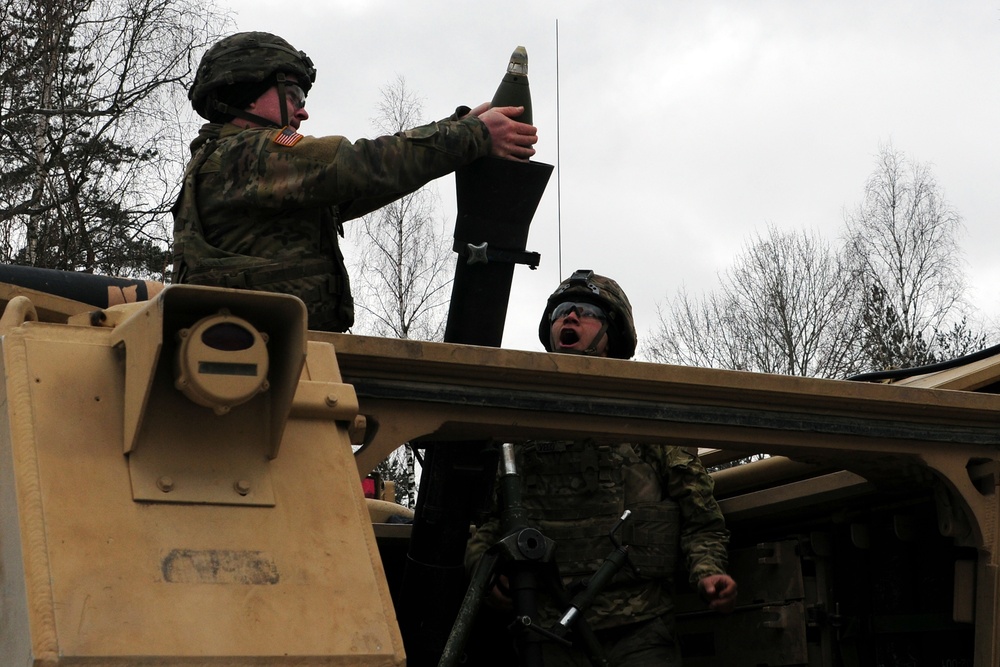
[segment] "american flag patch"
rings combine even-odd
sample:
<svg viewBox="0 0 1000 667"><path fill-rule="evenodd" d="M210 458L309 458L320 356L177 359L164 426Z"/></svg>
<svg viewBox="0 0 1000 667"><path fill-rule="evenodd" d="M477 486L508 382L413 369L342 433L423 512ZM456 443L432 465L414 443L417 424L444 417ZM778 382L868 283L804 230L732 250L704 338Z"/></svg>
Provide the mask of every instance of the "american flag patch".
<svg viewBox="0 0 1000 667"><path fill-rule="evenodd" d="M302 139L303 135L297 133L294 129L289 126L285 126L274 138L274 143L288 147L292 147Z"/></svg>

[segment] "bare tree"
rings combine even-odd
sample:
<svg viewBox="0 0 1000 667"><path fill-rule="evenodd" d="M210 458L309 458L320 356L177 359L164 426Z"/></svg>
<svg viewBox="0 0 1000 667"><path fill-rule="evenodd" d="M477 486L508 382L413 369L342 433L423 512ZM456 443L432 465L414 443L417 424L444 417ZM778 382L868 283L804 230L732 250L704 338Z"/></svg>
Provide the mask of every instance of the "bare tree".
<svg viewBox="0 0 1000 667"><path fill-rule="evenodd" d="M929 167L925 164L913 163L889 144L880 148L876 168L866 183L863 200L856 210L846 216L846 248L865 288L867 348L870 363L878 369L921 365L936 360L939 349L938 334L961 322L966 314L962 299L965 288L958 237L962 227L960 216L944 199Z"/></svg>
<svg viewBox="0 0 1000 667"><path fill-rule="evenodd" d="M424 187L351 224L351 239L358 248L352 260L358 323L353 331L391 337L442 340L453 267L450 245L436 213L437 198L433 191ZM380 134L392 134L420 124L421 102L407 86L404 78L399 75L394 82L381 89L382 99L372 124Z"/></svg>
<svg viewBox="0 0 1000 667"><path fill-rule="evenodd" d="M185 81L193 73L192 50L204 46L221 19L210 5L183 0L0 0L4 31L0 65L0 261L55 268L128 275L163 276L169 239L168 211L177 189L185 156L181 138L191 133L181 118L190 118L190 112L181 112Z"/></svg>
<svg viewBox="0 0 1000 667"><path fill-rule="evenodd" d="M766 236L756 235L720 279L720 289L701 300L692 300L683 290L666 310L660 308L660 329L653 334L644 354L655 361L793 375L837 377L856 370L860 349L857 343L858 295L842 258L816 235L803 232L782 232L769 226Z"/></svg>
<svg viewBox="0 0 1000 667"><path fill-rule="evenodd" d="M655 361L810 376L842 377L866 371L911 367L948 359L984 348L991 335L975 324L965 301L959 237L961 218L944 200L928 166L911 163L890 145L880 148L876 169L866 183L862 204L845 217L844 248L836 252L816 237L801 233L782 234L771 228L766 237L755 237L720 279L720 289L696 301L682 291L666 308L660 308L660 327L643 353Z"/></svg>
<svg viewBox="0 0 1000 667"><path fill-rule="evenodd" d="M443 340L454 267L450 241L437 214L437 195L430 187L424 187L350 224L350 239L357 248L351 258L357 316L354 332L409 339ZM381 89L381 101L371 124L379 134L393 134L421 124L422 102L408 86L401 75ZM393 452L379 467L379 473L396 482L397 502L414 507L416 492L414 452L408 443Z"/></svg>
<svg viewBox="0 0 1000 667"><path fill-rule="evenodd" d="M745 370L750 367L744 332L734 316L724 293L710 293L701 299L691 298L682 287L674 300L665 307L658 306L659 329L651 334L648 340L642 344L641 356L657 362L740 370Z"/></svg>
<svg viewBox="0 0 1000 667"><path fill-rule="evenodd" d="M414 451L412 447L407 444L394 450L390 455L376 466L373 471L379 475L385 481L393 481L395 486L394 497L392 501L409 508L414 508L416 501L416 469Z"/></svg>

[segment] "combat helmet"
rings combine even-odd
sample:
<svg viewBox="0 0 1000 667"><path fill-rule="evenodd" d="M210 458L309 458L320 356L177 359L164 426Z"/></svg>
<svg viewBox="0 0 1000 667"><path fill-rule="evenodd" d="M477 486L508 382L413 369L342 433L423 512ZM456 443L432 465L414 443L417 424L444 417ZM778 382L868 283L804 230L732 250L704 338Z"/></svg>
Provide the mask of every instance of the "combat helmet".
<svg viewBox="0 0 1000 667"><path fill-rule="evenodd" d="M262 94L271 86L277 84L279 96L284 99L284 83L288 75L294 76L303 92L308 93L315 80L316 72L311 59L302 51L297 50L281 37L265 32L240 32L222 39L209 48L202 58L188 96L195 111L206 120L220 122L235 116L266 125L273 125L271 121L245 111L246 106ZM282 104L282 124L288 124L287 112Z"/></svg>
<svg viewBox="0 0 1000 667"><path fill-rule="evenodd" d="M617 282L610 278L596 274L590 269L582 269L574 272L571 277L563 281L548 299L539 326L539 339L547 351L552 351L550 316L555 307L564 302L571 301L594 303L606 311L608 318L602 329L595 338L595 342L606 331L609 339L608 356L623 359L629 359L634 355L637 343L637 338L631 305L626 295Z"/></svg>

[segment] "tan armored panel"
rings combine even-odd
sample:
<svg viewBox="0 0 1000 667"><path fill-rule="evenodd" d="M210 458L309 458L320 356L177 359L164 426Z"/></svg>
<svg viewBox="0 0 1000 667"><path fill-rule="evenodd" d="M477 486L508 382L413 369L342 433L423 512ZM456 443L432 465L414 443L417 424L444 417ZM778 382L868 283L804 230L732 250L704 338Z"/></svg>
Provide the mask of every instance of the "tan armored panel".
<svg viewBox="0 0 1000 667"><path fill-rule="evenodd" d="M833 664L835 645L851 652L855 639L832 626L846 621L851 600L872 600L878 589L845 554L860 552L891 569L902 552L923 564L913 577L899 577L898 587L913 592L920 577L938 582L935 634L928 631L927 614L905 611L892 620L916 643L929 636L951 654L934 664L1000 665L1000 521L1000 434L999 355L938 374L921 376L904 386L760 374L585 357L311 332L310 339L335 344L340 372L353 387L370 425L355 459L364 475L401 443L486 438L514 442L527 439L581 439L657 443L701 449L706 466L762 452L771 458L715 473L715 494L734 535L731 569L741 589L734 615L710 615L695 590L677 599L678 629L686 639L685 666ZM822 615L831 610L845 615L823 622Z"/></svg>
<svg viewBox="0 0 1000 667"><path fill-rule="evenodd" d="M169 288L148 304L110 312L105 327L4 321L0 423L0 575L3 597L0 636L4 665L403 665L403 649L346 430L358 410L353 388L341 382L332 345L305 342L305 311L298 299L275 295L181 286ZM258 390L216 391L220 373L243 383L261 358L238 342L218 344L243 350L233 363L216 353L208 362L178 359L180 330L202 331L195 324L222 313L221 321L251 328L268 347L267 386ZM204 404L217 392L224 402L245 401L222 410L191 401L178 389L176 367L186 365L187 372L215 374L198 391Z"/></svg>

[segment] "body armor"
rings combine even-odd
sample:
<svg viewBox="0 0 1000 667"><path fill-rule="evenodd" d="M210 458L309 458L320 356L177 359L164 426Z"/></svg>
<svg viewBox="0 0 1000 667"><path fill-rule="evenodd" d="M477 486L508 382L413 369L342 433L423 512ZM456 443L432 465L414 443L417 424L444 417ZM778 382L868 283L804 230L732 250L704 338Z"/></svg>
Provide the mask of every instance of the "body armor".
<svg viewBox="0 0 1000 667"><path fill-rule="evenodd" d="M210 138L195 153L185 172L182 189L174 208L174 261L172 282L283 293L296 296L305 302L309 316L309 328L314 330L344 332L354 323L354 307L348 275L338 240L341 229L336 205L322 210L318 227L320 252L311 258L298 255L282 258L277 252L273 259L240 254L221 249L209 241L202 225L197 198L197 177L216 148L216 138Z"/></svg>
<svg viewBox="0 0 1000 667"><path fill-rule="evenodd" d="M589 576L597 570L612 548L607 533L626 509L633 511L620 536L622 543L630 546L629 557L642 578L672 577L677 563L680 516L679 505L665 496L657 471L640 456L631 444L602 445L584 441L579 442L528 442L519 448L519 468L524 471L522 483L522 499L530 522L557 543L555 558L561 575L567 577ZM617 576L630 577L635 574L627 567Z"/></svg>

